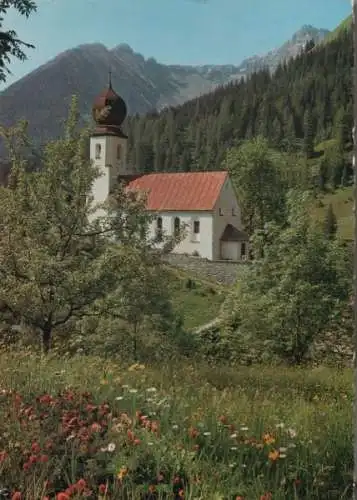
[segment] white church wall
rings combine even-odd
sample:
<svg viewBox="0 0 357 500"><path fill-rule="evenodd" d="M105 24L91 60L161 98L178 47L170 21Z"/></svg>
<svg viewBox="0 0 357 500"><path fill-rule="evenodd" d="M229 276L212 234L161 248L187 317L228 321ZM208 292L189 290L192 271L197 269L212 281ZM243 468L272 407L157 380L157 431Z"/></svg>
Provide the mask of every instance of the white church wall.
<svg viewBox="0 0 357 500"><path fill-rule="evenodd" d="M221 244L220 239L227 225L230 224L240 230L243 230L242 225L241 210L231 181L228 177L224 184L214 210L213 223L213 260L219 260L222 258L221 251Z"/></svg>
<svg viewBox="0 0 357 500"><path fill-rule="evenodd" d="M183 238L177 246L173 249L173 253L188 254L190 255L198 253L200 257L212 260L212 235L213 221L211 212L181 212L173 211L171 212L160 212L156 213L149 229L149 238L155 238L157 231L157 220L160 216L162 220L162 229L163 235L170 236L174 235L174 230L175 218L178 217L180 221L180 226L185 233ZM199 234L195 234L194 230L195 226L195 221L199 223ZM197 231L197 223L196 228Z"/></svg>

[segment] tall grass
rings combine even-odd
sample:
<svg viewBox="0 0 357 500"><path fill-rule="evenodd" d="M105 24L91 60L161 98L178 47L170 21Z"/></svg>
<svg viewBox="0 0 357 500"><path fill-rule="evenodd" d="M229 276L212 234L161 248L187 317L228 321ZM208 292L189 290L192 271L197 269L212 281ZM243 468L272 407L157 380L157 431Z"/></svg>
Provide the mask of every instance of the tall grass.
<svg viewBox="0 0 357 500"><path fill-rule="evenodd" d="M349 369L248 367L233 369L180 363L163 366L119 366L97 358L81 357L66 360L37 357L30 354L0 354L1 385L0 408L0 486L27 499L56 497L60 500L87 495L91 498L133 498L247 499L343 499L351 496L352 444L351 412L352 394L352 377Z"/></svg>

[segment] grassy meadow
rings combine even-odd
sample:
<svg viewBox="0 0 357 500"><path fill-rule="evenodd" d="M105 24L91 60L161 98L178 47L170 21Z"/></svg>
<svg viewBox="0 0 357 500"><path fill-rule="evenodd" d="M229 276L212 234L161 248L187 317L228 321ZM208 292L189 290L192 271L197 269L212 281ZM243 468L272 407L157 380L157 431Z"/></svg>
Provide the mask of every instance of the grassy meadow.
<svg viewBox="0 0 357 500"><path fill-rule="evenodd" d="M70 498L111 499L175 499L230 500L342 499L351 497L352 443L351 413L352 397L352 371L326 368L244 367L233 369L190 364L181 361L167 366L117 365L97 358L79 357L67 360L7 352L0 355L1 384L0 391L0 487L9 489L9 498L18 499L66 500Z"/></svg>
<svg viewBox="0 0 357 500"><path fill-rule="evenodd" d="M181 270L172 269L171 294L171 298L174 309L183 318L183 325L187 330L191 330L216 318L225 299L228 288L213 282L196 278Z"/></svg>
<svg viewBox="0 0 357 500"><path fill-rule="evenodd" d="M347 187L336 190L335 192L324 195L318 203L315 210L316 217L320 220L324 219L329 204L332 204L333 209L337 219L338 225L338 233L341 238L348 240L353 240L353 229L354 225L353 216L353 187Z"/></svg>

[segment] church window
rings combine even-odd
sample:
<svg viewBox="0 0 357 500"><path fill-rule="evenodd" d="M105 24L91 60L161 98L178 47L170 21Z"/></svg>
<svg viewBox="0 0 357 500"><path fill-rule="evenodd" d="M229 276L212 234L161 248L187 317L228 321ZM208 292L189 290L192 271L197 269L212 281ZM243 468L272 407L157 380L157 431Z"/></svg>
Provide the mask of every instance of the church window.
<svg viewBox="0 0 357 500"><path fill-rule="evenodd" d="M163 226L162 217L158 217L156 221L156 237L158 242L162 241L163 233L162 235L162 230Z"/></svg>
<svg viewBox="0 0 357 500"><path fill-rule="evenodd" d="M192 241L199 241L200 237L200 220L193 220L192 229Z"/></svg>
<svg viewBox="0 0 357 500"><path fill-rule="evenodd" d="M232 208L232 216L236 216L236 212L234 208Z"/></svg>
<svg viewBox="0 0 357 500"><path fill-rule="evenodd" d="M245 257L246 255L246 244L247 243L243 242L241 244L241 257Z"/></svg>
<svg viewBox="0 0 357 500"><path fill-rule="evenodd" d="M100 159L101 157L101 146L100 144L96 144L95 149L95 157L96 159Z"/></svg>
<svg viewBox="0 0 357 500"><path fill-rule="evenodd" d="M118 144L117 147L117 159L120 160L121 158L121 144Z"/></svg>
<svg viewBox="0 0 357 500"><path fill-rule="evenodd" d="M179 217L175 217L174 222L174 235L175 237L179 236L180 230L180 221Z"/></svg>
<svg viewBox="0 0 357 500"><path fill-rule="evenodd" d="M222 216L223 216L223 209L221 208L219 208L219 215Z"/></svg>

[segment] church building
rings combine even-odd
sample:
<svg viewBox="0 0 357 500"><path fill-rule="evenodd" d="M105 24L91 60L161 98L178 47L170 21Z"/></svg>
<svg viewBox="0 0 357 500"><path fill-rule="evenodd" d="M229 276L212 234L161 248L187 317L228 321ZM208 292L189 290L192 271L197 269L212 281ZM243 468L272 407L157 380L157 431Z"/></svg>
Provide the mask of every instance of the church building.
<svg viewBox="0 0 357 500"><path fill-rule="evenodd" d="M127 138L121 128L127 114L126 102L113 90L111 80L108 87L95 99L92 111L96 126L90 140L90 158L103 174L93 184L93 194L95 202L104 202L117 182L124 182L127 190L138 190L146 193L147 199L147 209L153 216L149 237L156 238L158 246L164 235L173 235L183 228L184 237L173 250L174 253L194 255L214 261L221 260L241 261L248 258L248 237L242 228L241 213L237 198L227 171L217 171L140 174L139 169L127 163Z"/></svg>

